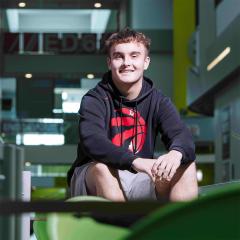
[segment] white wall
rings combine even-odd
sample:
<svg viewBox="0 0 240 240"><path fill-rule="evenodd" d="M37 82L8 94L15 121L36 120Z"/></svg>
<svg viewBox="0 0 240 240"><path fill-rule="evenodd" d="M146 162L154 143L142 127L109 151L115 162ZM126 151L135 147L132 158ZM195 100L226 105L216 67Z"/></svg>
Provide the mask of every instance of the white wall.
<svg viewBox="0 0 240 240"><path fill-rule="evenodd" d="M16 117L16 79L14 78L0 78L0 93L1 91L0 99L4 98L8 98L12 99L12 107L11 111L2 111L0 107L0 119L2 118L15 119Z"/></svg>
<svg viewBox="0 0 240 240"><path fill-rule="evenodd" d="M1 109L2 109L1 105L2 95L2 82L0 77L0 121L1 121L2 115L2 110Z"/></svg>
<svg viewBox="0 0 240 240"><path fill-rule="evenodd" d="M173 6L172 1L173 0L132 0L131 12L132 16L132 26L130 27L137 29L172 29L173 22L172 11Z"/></svg>
<svg viewBox="0 0 240 240"><path fill-rule="evenodd" d="M145 73L145 75L151 79L154 83L155 87L162 90L164 94L172 98L173 94L173 59L172 55L168 54L161 55L159 54L151 54L150 57L151 58L151 62L149 68Z"/></svg>
<svg viewBox="0 0 240 240"><path fill-rule="evenodd" d="M238 0L224 0L217 6L216 13L216 31L218 37L228 26L236 17L240 15L240 1Z"/></svg>
<svg viewBox="0 0 240 240"><path fill-rule="evenodd" d="M222 182L236 180L240 179L240 163L239 159L240 153L240 124L239 126L240 118L240 98L239 94L240 90L240 79L238 76L238 81L233 85L229 87L216 96L215 105L214 117L215 121L215 152L216 156L215 167L215 182ZM223 152L227 153L226 150L223 151L223 145L226 141L224 136L226 132L229 132L229 148L230 153L228 158L223 159Z"/></svg>

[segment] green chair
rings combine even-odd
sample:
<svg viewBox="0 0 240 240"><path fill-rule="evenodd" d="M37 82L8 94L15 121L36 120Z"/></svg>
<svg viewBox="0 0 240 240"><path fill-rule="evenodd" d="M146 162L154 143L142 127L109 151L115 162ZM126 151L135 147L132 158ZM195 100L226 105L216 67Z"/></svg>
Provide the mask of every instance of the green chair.
<svg viewBox="0 0 240 240"><path fill-rule="evenodd" d="M182 203L171 203L156 211L133 226L131 234L124 238L124 240L134 240L136 239L141 240L145 239L152 240L158 239L171 240L177 240L181 239L188 240L204 240L208 239L215 240L235 240L240 239L240 183L224 186L220 189L214 190L194 201Z"/></svg>

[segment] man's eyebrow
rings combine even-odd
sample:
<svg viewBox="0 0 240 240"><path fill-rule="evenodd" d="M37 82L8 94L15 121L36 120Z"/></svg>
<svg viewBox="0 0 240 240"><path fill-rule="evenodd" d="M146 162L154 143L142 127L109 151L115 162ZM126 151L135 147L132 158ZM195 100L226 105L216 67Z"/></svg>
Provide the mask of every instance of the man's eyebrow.
<svg viewBox="0 0 240 240"><path fill-rule="evenodd" d="M136 51L132 51L134 52L131 52L131 54L141 54L141 52Z"/></svg>
<svg viewBox="0 0 240 240"><path fill-rule="evenodd" d="M114 52L113 55L121 55L123 53L119 52Z"/></svg>
<svg viewBox="0 0 240 240"><path fill-rule="evenodd" d="M134 51L129 53L131 54L129 55L136 54L140 54L142 53L138 51ZM124 53L120 52L114 52L113 55L122 55Z"/></svg>

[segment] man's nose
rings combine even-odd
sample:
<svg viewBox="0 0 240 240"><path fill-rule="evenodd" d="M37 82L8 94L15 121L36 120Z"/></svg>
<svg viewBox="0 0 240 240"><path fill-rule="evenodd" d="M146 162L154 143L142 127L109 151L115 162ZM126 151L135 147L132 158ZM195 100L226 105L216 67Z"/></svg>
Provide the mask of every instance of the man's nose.
<svg viewBox="0 0 240 240"><path fill-rule="evenodd" d="M129 57L125 57L124 60L123 64L127 66L131 65L131 58Z"/></svg>

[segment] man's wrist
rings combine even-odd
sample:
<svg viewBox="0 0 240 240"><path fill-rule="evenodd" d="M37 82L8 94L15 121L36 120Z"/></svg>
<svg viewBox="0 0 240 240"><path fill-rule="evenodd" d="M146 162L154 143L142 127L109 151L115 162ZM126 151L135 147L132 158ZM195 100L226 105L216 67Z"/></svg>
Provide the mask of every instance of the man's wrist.
<svg viewBox="0 0 240 240"><path fill-rule="evenodd" d="M176 150L170 150L169 152L172 156L173 154L175 158L176 157L177 160L178 158L181 162L183 155L180 151Z"/></svg>
<svg viewBox="0 0 240 240"><path fill-rule="evenodd" d="M135 171L138 172L138 169L137 171L138 168L137 169L138 164L138 161L142 160L140 159L142 158L137 158L133 160L131 168Z"/></svg>

